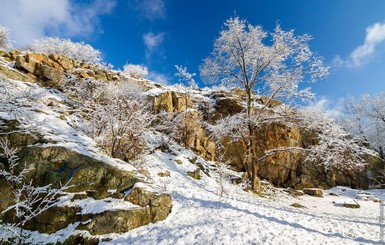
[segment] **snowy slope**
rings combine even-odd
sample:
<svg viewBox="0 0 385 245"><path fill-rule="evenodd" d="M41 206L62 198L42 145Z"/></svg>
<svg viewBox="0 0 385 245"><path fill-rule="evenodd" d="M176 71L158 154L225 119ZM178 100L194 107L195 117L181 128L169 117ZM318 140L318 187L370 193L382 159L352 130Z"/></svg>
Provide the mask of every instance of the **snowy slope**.
<svg viewBox="0 0 385 245"><path fill-rule="evenodd" d="M279 190L266 197L261 197L245 192L238 186L232 186L229 181L225 181L225 194L223 198L219 197L220 188L218 175L214 171L210 171L211 178L201 173L202 180L196 180L186 175L186 172L198 168L188 160L194 157L192 153L184 149L175 147L171 153L156 151L152 154L145 157L142 161L160 187L165 181L168 188L171 192L173 199L173 211L165 221L136 229L124 234L114 234L99 237L106 241L102 244L361 244L366 243L378 245L380 228L378 219L381 205L372 201L356 200L362 207L358 209L349 209L342 206L344 201L355 196L359 191L339 187L326 191L324 199L310 196L293 197ZM294 208L289 205L295 202L308 207L303 209ZM166 171L170 172L170 177L159 177L157 173ZM383 191L375 190L371 193L384 198L385 196ZM332 196L327 194L331 192L338 193L342 196ZM182 160L182 164L175 163L176 159ZM210 166L200 158L198 161ZM163 178L170 178L167 182Z"/></svg>
<svg viewBox="0 0 385 245"><path fill-rule="evenodd" d="M110 234L97 237L105 244L379 244L380 232L379 218L380 204L372 201L356 200L362 207L358 209L349 209L342 206L345 201L353 198L361 191L339 187L326 191L324 198L306 196L294 197L279 189L269 190L265 196L259 196L243 191L241 185L237 186L230 184L229 175L240 175L226 169L224 181L220 176L214 163L205 161L198 157L198 161L209 171L210 177L202 172L200 181L189 177L186 173L199 167L191 161L197 156L189 151L174 144L169 152L162 152L154 147L135 164L135 168L147 170L153 180L152 187L169 191L173 199L173 211L166 220L135 229L124 234ZM77 131L60 118L61 114L66 111L65 104L66 98L52 90L43 89L34 84L29 84L10 80L2 81L1 88L9 91L9 104L0 111L0 118L9 119L22 115L28 125L34 125L33 129L43 134L48 141L54 142L41 147L54 145L61 146L89 155L125 170L134 170L132 166L121 161L110 158L100 152L93 140ZM81 233L87 236L86 232L74 231L78 224L73 224L65 229L49 235L32 232L28 242L35 244L62 242L72 234ZM91 213L100 206L111 208L116 208L115 204L121 209L125 208L125 202L117 202L113 205L85 200ZM370 190L370 198L378 197L385 200L384 190ZM157 134L148 140L150 144L157 145ZM307 207L302 209L291 207L292 203L298 203ZM161 177L157 173L165 173L170 172L170 177ZM57 106L51 107L49 103L57 101ZM221 198L221 182L225 192ZM330 196L331 192L339 194L341 196ZM29 101L23 101L27 92Z"/></svg>

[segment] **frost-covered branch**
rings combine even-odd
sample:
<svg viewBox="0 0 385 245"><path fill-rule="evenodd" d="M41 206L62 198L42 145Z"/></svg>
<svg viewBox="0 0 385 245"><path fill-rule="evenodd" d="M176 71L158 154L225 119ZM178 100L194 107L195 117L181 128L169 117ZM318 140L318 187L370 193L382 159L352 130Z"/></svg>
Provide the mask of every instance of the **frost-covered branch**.
<svg viewBox="0 0 385 245"><path fill-rule="evenodd" d="M69 188L69 181L63 185L61 185L57 188L54 188L50 185L43 186L41 187L33 185L33 179L28 180L27 176L32 169L27 169L25 163L24 167L20 167L19 159L16 154L18 149L11 147L8 140L1 138L0 141L0 159L4 159L3 163L0 167L0 179L4 179L11 191L13 196L13 204L4 209L1 214L9 213L11 211L15 211L15 223L10 225L9 227L12 231L12 227L16 228L16 227L20 228L20 233L15 232L20 240L20 242L23 238L23 230L26 223L51 207L56 206L59 202L58 198L65 190Z"/></svg>

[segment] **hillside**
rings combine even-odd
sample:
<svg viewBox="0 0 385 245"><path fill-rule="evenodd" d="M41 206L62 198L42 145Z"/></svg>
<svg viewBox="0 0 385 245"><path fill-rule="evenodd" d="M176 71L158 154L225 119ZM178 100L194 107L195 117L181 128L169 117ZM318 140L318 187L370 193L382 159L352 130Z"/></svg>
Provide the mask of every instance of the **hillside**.
<svg viewBox="0 0 385 245"><path fill-rule="evenodd" d="M24 242L35 244L57 243L76 244L80 243L131 244L244 244L249 243L262 244L349 244L376 243L380 236L380 200L385 198L384 191L375 189L362 191L374 184L373 176L377 177L384 165L376 153L331 122L312 112L300 113L279 101L253 95L253 108L267 113L252 132L259 142L253 157L258 160L258 177L261 181L262 192L250 192L250 174L241 157L246 150L244 143L229 137L241 127L238 123L230 131L229 124L219 132L214 129L224 120L241 116L245 107L242 90L217 88L201 89L162 85L137 77L132 77L104 66L80 62L63 56L13 51L2 53L0 59L0 134L2 150L0 161L2 169L12 172L11 161L16 158L15 173L28 169L23 178L31 180L33 186L48 186L57 190L68 181L68 186L59 193L53 206L23 223ZM3 173L0 184L1 236L2 242L13 242L15 228L11 223L20 224L21 217L8 208L14 204L19 185L11 185ZM303 188L323 188L323 197L304 195ZM355 209L343 207L345 203L358 203L360 208ZM14 149L6 155L7 146Z"/></svg>

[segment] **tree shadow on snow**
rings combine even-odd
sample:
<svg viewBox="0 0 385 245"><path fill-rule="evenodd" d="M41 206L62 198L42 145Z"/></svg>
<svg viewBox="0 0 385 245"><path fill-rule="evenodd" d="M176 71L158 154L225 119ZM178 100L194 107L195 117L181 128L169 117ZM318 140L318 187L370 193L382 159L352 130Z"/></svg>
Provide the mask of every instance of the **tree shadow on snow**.
<svg viewBox="0 0 385 245"><path fill-rule="evenodd" d="M292 227L296 229L301 229L307 232L312 233L316 233L327 237L334 238L349 239L356 242L362 243L381 244L377 241L372 240L361 237L352 238L344 235L338 232L334 233L328 233L317 230L312 228L306 227L300 224L286 221L275 217L268 216L247 210L236 207L230 204L217 201L211 201L193 198L186 197L176 193L174 195L178 197L178 199L185 201L191 201L195 202L200 203L200 206L207 207L214 207L228 209L237 211L242 212L248 215L251 215L258 219L263 219L283 225ZM283 211L282 208L278 210ZM299 212L292 212L295 213L301 213ZM289 210L284 210L287 211Z"/></svg>

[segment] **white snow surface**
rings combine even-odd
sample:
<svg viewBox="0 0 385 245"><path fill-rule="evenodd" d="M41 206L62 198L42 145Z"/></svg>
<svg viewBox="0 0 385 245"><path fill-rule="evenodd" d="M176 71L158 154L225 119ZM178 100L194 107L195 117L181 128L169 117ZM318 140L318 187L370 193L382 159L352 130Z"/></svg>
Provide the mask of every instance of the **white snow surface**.
<svg viewBox="0 0 385 245"><path fill-rule="evenodd" d="M60 203L59 207L60 206L77 207L75 206L81 207L81 214L95 214L113 210L128 210L137 208L141 208L140 207L129 202L125 201L122 199L108 198L100 200L96 200L92 198L87 198L85 199L79 199L72 201L68 200L67 202Z"/></svg>
<svg viewBox="0 0 385 245"><path fill-rule="evenodd" d="M346 199L353 198L362 191L342 187L338 187L325 191L323 198L308 196L293 197L287 194L281 189L276 189L268 195L263 197L243 191L241 186L233 186L227 179L224 183L225 194L221 199L220 194L219 176L212 170L209 177L201 172L202 180L194 180L185 173L198 168L188 160L193 158L195 154L180 148L174 148L172 154L156 151L142 159L158 186L170 190L173 200L173 207L172 212L166 220L135 229L123 234L114 234L98 236L102 239L112 239L101 244L275 244L379 244L380 227L378 218L380 213L380 204L372 201L355 200L362 206L358 209L350 209L342 206ZM371 190L364 193L372 196L385 197L383 190ZM214 168L213 163L206 162L199 158L197 162L201 162L208 168ZM171 177L159 177L157 173L166 171L170 172ZM296 208L289 206L295 202L303 205L307 208ZM182 160L182 164L175 163L176 159ZM340 196L334 196L328 194L333 192Z"/></svg>

